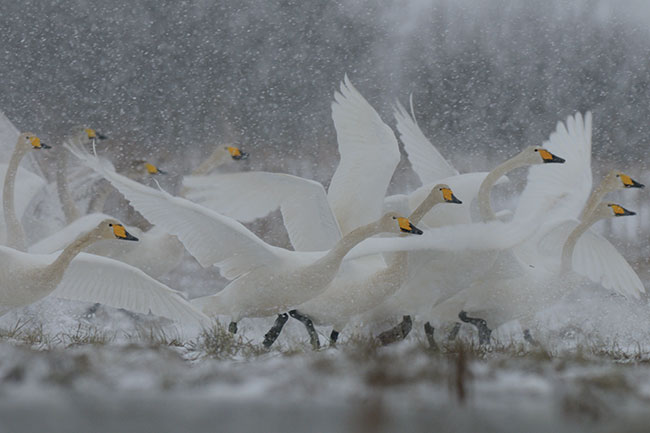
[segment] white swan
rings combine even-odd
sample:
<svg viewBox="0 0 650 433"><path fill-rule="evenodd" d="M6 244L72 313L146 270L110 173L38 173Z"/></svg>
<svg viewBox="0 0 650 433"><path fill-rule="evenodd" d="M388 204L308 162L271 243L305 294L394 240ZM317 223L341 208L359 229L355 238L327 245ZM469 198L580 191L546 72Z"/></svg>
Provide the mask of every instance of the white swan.
<svg viewBox="0 0 650 433"><path fill-rule="evenodd" d="M432 314L441 319L453 319L454 311L464 311L466 315L480 318L489 329L493 329L506 322L516 319L527 321L536 313L550 306L558 301L571 290L589 280L599 283L604 287L617 290L622 295L638 298L645 290L641 281L629 265L609 242L600 236L587 230L598 220L636 214L618 205L604 202L597 205L590 214L586 215L583 221L567 221L559 224L556 230L550 231L541 241L538 260L534 265L526 268L524 273L517 277L505 279L489 279L478 282L433 309Z"/></svg>
<svg viewBox="0 0 650 433"><path fill-rule="evenodd" d="M3 208L6 230L7 245L12 248L22 251L26 251L26 245L25 234L17 216L14 204L15 185L16 175L20 161L27 153L31 149L47 149L51 147L43 143L35 134L29 133L21 133L18 137L15 148L8 165L5 176L3 190Z"/></svg>
<svg viewBox="0 0 650 433"><path fill-rule="evenodd" d="M314 328L311 322L319 325L332 325L333 329L330 338L331 344L335 343L339 334L351 318L375 307L401 287L407 274L408 262L408 252L399 252L389 256L387 266L361 266L353 268L353 272L345 271L339 273L324 293L296 307L290 314L305 323L312 337L312 343L317 349L318 345L318 336L310 330ZM448 203L461 204L448 186L443 184L439 184L432 188L430 193L409 217L410 223L417 224L435 206L442 203Z"/></svg>
<svg viewBox="0 0 650 433"><path fill-rule="evenodd" d="M185 300L179 293L152 279L137 269L113 260L79 252L87 246L102 239L137 240L116 220L108 219L102 221L93 229L81 235L71 244L58 254L40 255L25 253L6 247L0 247L0 280L2 284L0 291L0 316L13 308L28 305L50 294L68 299L99 302L116 307L147 314L150 310L153 314L164 316L175 320L208 323L208 319Z"/></svg>

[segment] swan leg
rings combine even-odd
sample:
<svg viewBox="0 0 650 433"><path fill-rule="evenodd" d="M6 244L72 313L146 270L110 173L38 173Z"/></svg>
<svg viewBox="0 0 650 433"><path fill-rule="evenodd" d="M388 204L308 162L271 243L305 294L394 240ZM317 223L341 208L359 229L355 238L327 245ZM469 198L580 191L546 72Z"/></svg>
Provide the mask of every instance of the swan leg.
<svg viewBox="0 0 650 433"><path fill-rule="evenodd" d="M306 328L310 338L310 342L312 346L313 350L317 350L320 348L320 344L318 335L314 327L312 320L307 316L300 313L296 309L289 311L289 315L294 318L300 321Z"/></svg>
<svg viewBox="0 0 650 433"><path fill-rule="evenodd" d="M424 330L429 344L429 348L432 350L437 351L440 349L439 348L436 342L435 343L434 334L435 328L429 323L431 322L426 322L424 325Z"/></svg>
<svg viewBox="0 0 650 433"><path fill-rule="evenodd" d="M489 344L492 331L488 328L487 323L484 319L468 317L466 311L460 311L459 316L460 320L466 323L469 323L473 325L478 329L479 337L479 344L483 345L485 344Z"/></svg>
<svg viewBox="0 0 650 433"><path fill-rule="evenodd" d="M238 329L237 328L237 322L233 322L235 321L231 322L230 323L228 329L230 333L235 334L236 334Z"/></svg>
<svg viewBox="0 0 650 433"><path fill-rule="evenodd" d="M447 336L447 340L450 341L451 341L455 340L457 336L462 324L458 322L455 322L453 327Z"/></svg>
<svg viewBox="0 0 650 433"><path fill-rule="evenodd" d="M377 338L382 345L387 345L403 339L408 335L412 327L412 320L410 315L405 315L400 323L394 327L390 329L379 334Z"/></svg>
<svg viewBox="0 0 650 433"><path fill-rule="evenodd" d="M333 329L330 335L330 346L335 346L339 336L339 332Z"/></svg>
<svg viewBox="0 0 650 433"><path fill-rule="evenodd" d="M534 346L539 346L539 342L532 336L529 329L525 329L523 332L524 338L528 343Z"/></svg>
<svg viewBox="0 0 650 433"><path fill-rule="evenodd" d="M99 308L101 304L100 303L96 303L88 309L85 315L85 317L89 318L95 315Z"/></svg>
<svg viewBox="0 0 650 433"><path fill-rule="evenodd" d="M288 315L285 313L283 313L278 315L271 329L266 333L264 338L263 345L265 348L269 348L276 340L280 334L284 326L288 319Z"/></svg>

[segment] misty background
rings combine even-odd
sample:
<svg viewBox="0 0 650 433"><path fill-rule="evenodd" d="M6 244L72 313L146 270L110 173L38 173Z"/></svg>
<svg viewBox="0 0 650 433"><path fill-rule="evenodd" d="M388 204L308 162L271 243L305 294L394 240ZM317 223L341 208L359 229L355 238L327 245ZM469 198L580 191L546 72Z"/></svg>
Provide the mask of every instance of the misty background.
<svg viewBox="0 0 650 433"><path fill-rule="evenodd" d="M146 158L178 176L188 172L218 144L235 142L252 155L244 169L288 172L328 183L339 159L329 105L345 73L390 126L394 126L392 107L397 98L406 104L412 92L419 125L434 144L461 171L488 170L529 144L541 144L567 115L591 109L594 115L593 152L594 181L614 167L646 184L650 183L646 158L650 133L650 31L650 11L643 1L578 0L574 1L488 1L450 0L375 2L344 0L325 2L320 0L160 1L101 0L49 1L0 2L0 107L19 129L33 131L56 146L73 125L86 124L110 136L117 157ZM609 224L625 257L648 258L649 207L645 191L616 196L620 203L641 213L639 217ZM417 185L408 163L401 163L390 192L405 192Z"/></svg>

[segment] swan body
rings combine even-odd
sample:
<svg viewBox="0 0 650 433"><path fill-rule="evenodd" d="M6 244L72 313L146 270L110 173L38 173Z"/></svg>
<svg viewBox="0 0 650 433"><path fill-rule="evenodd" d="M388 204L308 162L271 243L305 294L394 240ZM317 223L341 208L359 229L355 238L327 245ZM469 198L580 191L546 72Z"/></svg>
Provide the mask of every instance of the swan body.
<svg viewBox="0 0 650 433"><path fill-rule="evenodd" d="M389 256L387 265L382 265L378 267L376 263L361 263L354 267L351 273L346 269L338 273L334 280L324 293L295 308L301 313L308 316L315 324L324 325L332 325L335 331L340 332L352 317L365 312L375 307L400 288L407 274L407 265L408 253L402 251ZM439 184L432 188L429 194L408 218L414 224L418 224L424 216L439 204L450 203L461 204L447 184Z"/></svg>
<svg viewBox="0 0 650 433"><path fill-rule="evenodd" d="M99 302L116 307L143 313L150 312L177 320L207 323L207 318L185 301L179 293L154 280L135 268L113 260L80 252L87 246L100 240L111 239L138 241L117 221L112 219L105 219L91 230L79 236L61 252L44 255L25 253L6 247L0 247L0 315L13 308L28 305L50 294L69 299Z"/></svg>
<svg viewBox="0 0 650 433"><path fill-rule="evenodd" d="M559 223L542 241L537 262L531 267L527 268L525 274L515 278L499 279L487 279L477 282L472 286L434 308L432 314L438 318L449 319L457 312L463 310L469 315L486 320L488 326L493 329L513 319L528 320L537 312L550 306L576 287L586 284L590 280L627 297L638 298L645 290L641 281L633 270L608 241L587 229L598 220L635 214L618 205L600 202L582 222L576 220Z"/></svg>

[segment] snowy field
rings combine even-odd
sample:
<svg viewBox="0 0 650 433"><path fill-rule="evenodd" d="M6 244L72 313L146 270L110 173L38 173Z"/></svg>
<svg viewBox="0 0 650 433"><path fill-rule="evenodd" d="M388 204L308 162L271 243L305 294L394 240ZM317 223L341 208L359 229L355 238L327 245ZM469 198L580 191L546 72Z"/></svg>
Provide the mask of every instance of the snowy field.
<svg viewBox="0 0 650 433"><path fill-rule="evenodd" d="M74 2L27 0L0 4L0 111L21 131L32 131L55 150L41 151L30 162L48 185L22 221L30 244L65 226L64 210L46 200L57 196L58 150L72 129L84 125L108 136L98 153L123 173L146 160L167 172L155 179L166 192L180 193L184 177L216 150L238 145L249 157L217 169L224 172L267 171L305 177L329 187L341 156L332 113L333 94L347 76L391 130L396 131L395 103L412 101L419 129L460 173L490 170L528 146L542 144L567 116L590 111L594 117L591 156L594 186L611 170L621 171L650 186L648 155L650 131L650 2L643 0L409 0L402 2L295 0L180 1L172 0L78 0ZM551 307L538 312L529 328L538 346L525 341L518 321L494 329L491 345L480 346L475 328L464 323L454 341L446 338L451 325L436 328L437 351L429 347L419 316L406 340L380 347L375 338L399 319L388 317L384 324L352 323L342 330L337 347L326 347L331 328L317 327L323 348L313 352L303 325L290 318L276 343L268 350L261 343L274 318L242 319L236 336L227 332L228 316L208 329L179 324L159 317L50 297L0 316L0 433L9 432L377 432L646 432L650 423L650 296L630 300L594 284L568 293ZM597 222L593 229L608 239L650 289L650 195L647 187L607 195L638 215ZM216 293L228 283L214 266L203 268L186 251L182 263L159 280L191 299ZM422 184L402 138L387 195L410 193ZM245 225L271 246L292 248L280 211ZM491 197L496 210L516 210L529 170L516 169ZM79 207L88 210L95 198L85 169L70 156L70 184ZM120 219L128 227L150 228L117 191L111 191L102 210ZM13 137L0 159L8 163L15 141ZM374 163L378 156L363 154L364 162ZM148 174L139 181L154 186Z"/></svg>
<svg viewBox="0 0 650 433"><path fill-rule="evenodd" d="M375 331L357 327L344 334L338 347L312 352L302 325L292 319L271 351L261 349L262 335L273 320L242 321L239 335L231 336L221 324L207 331L105 307L88 316L89 304L50 299L2 317L0 328L0 432L139 431L315 431L344 432L438 431L569 432L642 431L650 421L650 321L645 300L637 304L595 292L572 295L559 307L538 316L539 329L533 331L542 345L536 348L523 341L518 325L499 328L491 347L478 347L475 330L463 326L457 340L449 343L437 330L438 352L429 351L419 321L407 339L390 347L377 347L368 336ZM173 276L192 286L185 272L194 266L189 262ZM323 342L330 329L322 329Z"/></svg>

